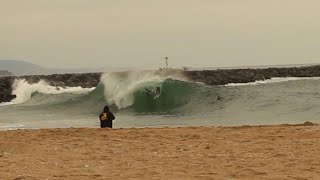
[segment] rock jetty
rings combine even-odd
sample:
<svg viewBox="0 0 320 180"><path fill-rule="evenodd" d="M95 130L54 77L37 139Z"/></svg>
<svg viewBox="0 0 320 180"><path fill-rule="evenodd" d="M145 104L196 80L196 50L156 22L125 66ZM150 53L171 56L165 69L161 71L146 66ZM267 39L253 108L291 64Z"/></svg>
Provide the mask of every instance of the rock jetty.
<svg viewBox="0 0 320 180"><path fill-rule="evenodd" d="M208 85L224 85L230 83L245 83L252 82L269 79L277 77L320 77L320 65L315 66L300 67L284 68L276 68L254 69L235 69L213 70L189 71L184 72L185 76L191 80L204 83Z"/></svg>

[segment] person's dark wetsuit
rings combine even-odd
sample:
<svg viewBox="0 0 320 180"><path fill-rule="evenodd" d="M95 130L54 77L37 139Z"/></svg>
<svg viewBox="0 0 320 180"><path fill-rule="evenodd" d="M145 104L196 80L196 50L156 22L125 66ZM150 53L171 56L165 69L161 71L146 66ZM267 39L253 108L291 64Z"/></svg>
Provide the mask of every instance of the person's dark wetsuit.
<svg viewBox="0 0 320 180"><path fill-rule="evenodd" d="M112 128L113 124L113 119L114 121L115 117L112 112L111 113L108 106L105 106L103 111L99 116L100 122L100 126L101 128L105 128L107 127Z"/></svg>
<svg viewBox="0 0 320 180"><path fill-rule="evenodd" d="M160 87L157 87L155 93L156 95L160 95L161 91L160 92Z"/></svg>

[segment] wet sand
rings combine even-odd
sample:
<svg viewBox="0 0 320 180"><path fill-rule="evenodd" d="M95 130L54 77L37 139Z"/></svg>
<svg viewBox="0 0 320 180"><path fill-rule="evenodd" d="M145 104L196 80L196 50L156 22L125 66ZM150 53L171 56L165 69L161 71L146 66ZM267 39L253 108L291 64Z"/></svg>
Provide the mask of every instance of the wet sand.
<svg viewBox="0 0 320 180"><path fill-rule="evenodd" d="M0 132L0 179L142 179L250 179L320 179L320 125L305 124L303 125L252 126L230 127L186 127L180 128L106 129L72 128L62 129L18 130Z"/></svg>

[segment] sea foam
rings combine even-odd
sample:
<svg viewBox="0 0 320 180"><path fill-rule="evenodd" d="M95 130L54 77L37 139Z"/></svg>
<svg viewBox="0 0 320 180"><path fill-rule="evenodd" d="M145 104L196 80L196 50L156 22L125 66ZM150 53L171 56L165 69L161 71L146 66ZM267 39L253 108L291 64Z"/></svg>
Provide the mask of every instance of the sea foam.
<svg viewBox="0 0 320 180"><path fill-rule="evenodd" d="M50 86L46 81L42 80L41 80L37 83L32 84L28 83L25 79L15 79L14 84L13 82L12 89L13 89L12 94L16 95L16 98L11 101L11 102L6 104L17 104L25 102L31 99L33 93L37 92L45 94L50 94L71 93L83 93L92 91L94 88L71 87L62 87Z"/></svg>
<svg viewBox="0 0 320 180"><path fill-rule="evenodd" d="M272 83L278 83L290 81L305 80L319 80L320 78L320 77L288 77L284 78L273 78L265 80L258 81L246 83L230 83L222 86L241 86L254 85L258 85Z"/></svg>

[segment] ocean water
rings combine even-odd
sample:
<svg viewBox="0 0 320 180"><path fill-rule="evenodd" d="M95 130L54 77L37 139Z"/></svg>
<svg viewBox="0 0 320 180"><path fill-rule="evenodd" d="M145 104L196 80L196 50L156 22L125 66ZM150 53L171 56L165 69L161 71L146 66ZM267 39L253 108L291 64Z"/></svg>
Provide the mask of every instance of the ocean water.
<svg viewBox="0 0 320 180"><path fill-rule="evenodd" d="M182 126L227 126L250 125L287 124L294 124L309 121L320 124L320 78L276 78L264 81L242 84L230 84L222 86L210 86L200 83L190 82L182 78L171 77L158 75L151 72L131 72L122 74L112 73L105 73L101 78L100 84L96 88L66 87L67 88L49 86L44 80L36 84L29 84L23 79L16 79L13 85L14 93L18 97L11 102L0 104L0 129L23 129L46 128L89 127L99 127L99 121L98 116L106 103L110 106L116 117L114 128L143 127ZM145 88L153 90L157 87L161 87L160 97L145 93Z"/></svg>

